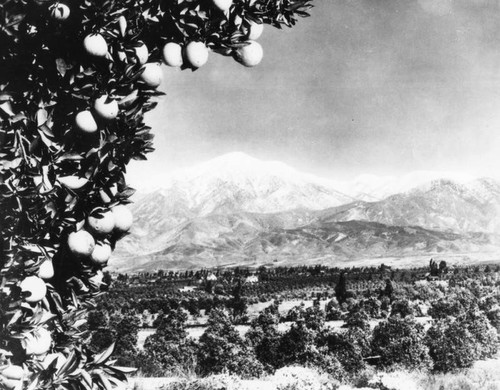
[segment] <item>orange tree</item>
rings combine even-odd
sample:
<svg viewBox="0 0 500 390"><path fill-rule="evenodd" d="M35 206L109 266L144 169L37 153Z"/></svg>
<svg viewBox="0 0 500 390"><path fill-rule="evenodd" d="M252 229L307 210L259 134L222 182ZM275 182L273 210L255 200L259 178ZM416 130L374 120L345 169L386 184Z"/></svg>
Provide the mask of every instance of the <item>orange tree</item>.
<svg viewBox="0 0 500 390"><path fill-rule="evenodd" d="M156 105L151 99L162 94L156 90L162 80L161 64L195 70L206 62L210 51L233 58L247 66L257 65L262 57L262 48L256 41L265 23L278 27L294 25L299 16L307 16L311 0L68 0L60 3L50 0L1 0L0 5L0 368L0 386L9 389L108 389L120 385L129 369L115 366L110 358L112 348L94 356L86 345L86 313L103 286L102 271L118 239L126 234L132 223L132 217L126 206L133 191L126 183L124 175L130 159L142 159L153 150L151 129L144 123L144 114Z"/></svg>

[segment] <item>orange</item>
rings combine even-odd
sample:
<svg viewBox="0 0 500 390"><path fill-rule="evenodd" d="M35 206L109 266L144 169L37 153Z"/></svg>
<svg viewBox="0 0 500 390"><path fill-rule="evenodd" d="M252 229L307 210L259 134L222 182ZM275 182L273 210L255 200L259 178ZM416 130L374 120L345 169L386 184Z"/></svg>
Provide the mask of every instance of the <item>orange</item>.
<svg viewBox="0 0 500 390"><path fill-rule="evenodd" d="M66 20L69 16L70 15L70 11L69 7L65 4L61 3L57 3L51 7L51 17L55 19L56 20L62 21Z"/></svg>
<svg viewBox="0 0 500 390"><path fill-rule="evenodd" d="M152 88L157 88L161 83L163 79L163 74L159 63L148 63L143 66L143 71L141 75L141 80L148 86Z"/></svg>
<svg viewBox="0 0 500 390"><path fill-rule="evenodd" d="M84 230L78 230L80 231L70 233L68 237L68 246L71 252L76 255L85 257L90 256L95 246L95 240L91 234Z"/></svg>
<svg viewBox="0 0 500 390"><path fill-rule="evenodd" d="M191 41L186 47L186 58L193 67L198 68L202 66L207 62L209 53L208 49L203 42L195 41Z"/></svg>
<svg viewBox="0 0 500 390"><path fill-rule="evenodd" d="M49 351L52 343L52 339L51 334L46 328L40 328L29 334L25 338L25 346L26 354L31 355L43 355Z"/></svg>
<svg viewBox="0 0 500 390"><path fill-rule="evenodd" d="M248 41L249 44L238 49L236 53L236 59L243 65L248 67L252 67L258 65L261 61L263 57L263 51L262 46L258 43L254 41Z"/></svg>
<svg viewBox="0 0 500 390"><path fill-rule="evenodd" d="M109 120L115 119L118 115L119 111L118 102L115 100L109 98L108 95L103 95L96 99L94 103L94 109L99 116L104 119Z"/></svg>
<svg viewBox="0 0 500 390"><path fill-rule="evenodd" d="M115 230L121 233L127 232L131 228L133 221L133 216L130 210L126 206L122 205L119 205L112 208L112 210L115 220Z"/></svg>
<svg viewBox="0 0 500 390"><path fill-rule="evenodd" d="M115 221L114 214L109 210L105 211L97 211L91 214L87 219L87 223L90 230L97 235L104 235L108 234L112 232L115 226Z"/></svg>
<svg viewBox="0 0 500 390"><path fill-rule="evenodd" d="M3 384L8 390L18 387L21 383L24 373L22 366L12 365L4 369L0 373L0 384Z"/></svg>
<svg viewBox="0 0 500 390"><path fill-rule="evenodd" d="M46 280L51 279L54 275L54 271L53 264L51 259L46 259L40 266L38 273L38 275L41 279Z"/></svg>
<svg viewBox="0 0 500 390"><path fill-rule="evenodd" d="M91 259L93 263L100 265L105 265L108 261L111 256L112 252L111 246L109 244L103 243L97 243L91 255Z"/></svg>
<svg viewBox="0 0 500 390"><path fill-rule="evenodd" d="M144 65L147 61L149 57L149 52L147 46L143 43L141 41L142 45L134 48L136 58L139 64Z"/></svg>
<svg viewBox="0 0 500 390"><path fill-rule="evenodd" d="M14 379L21 380L24 374L23 368L20 366L15 365L11 365L1 371L1 375L9 379Z"/></svg>
<svg viewBox="0 0 500 390"><path fill-rule="evenodd" d="M28 276L21 282L20 287L23 293L29 293L25 300L30 303L36 303L40 301L45 297L47 290L46 284L42 279L37 276Z"/></svg>
<svg viewBox="0 0 500 390"><path fill-rule="evenodd" d="M247 38L250 40L257 40L262 34L264 28L264 24L260 23L250 22L250 25L248 31Z"/></svg>
<svg viewBox="0 0 500 390"><path fill-rule="evenodd" d="M100 57L104 57L108 54L108 49L106 41L101 34L90 34L85 37L83 43L84 48L88 54L93 56Z"/></svg>
<svg viewBox="0 0 500 390"><path fill-rule="evenodd" d="M97 131L98 127L96 122L92 114L89 110L85 110L85 111L80 112L76 115L75 119L75 123L77 127L81 132L88 133L93 133Z"/></svg>
<svg viewBox="0 0 500 390"><path fill-rule="evenodd" d="M230 8L233 3L233 1L231 0L213 0L213 3L215 7L224 12L227 12Z"/></svg>
<svg viewBox="0 0 500 390"><path fill-rule="evenodd" d="M164 45L162 52L164 63L169 66L174 67L178 67L182 66L183 62L182 53L182 46L177 43L173 42L169 42Z"/></svg>

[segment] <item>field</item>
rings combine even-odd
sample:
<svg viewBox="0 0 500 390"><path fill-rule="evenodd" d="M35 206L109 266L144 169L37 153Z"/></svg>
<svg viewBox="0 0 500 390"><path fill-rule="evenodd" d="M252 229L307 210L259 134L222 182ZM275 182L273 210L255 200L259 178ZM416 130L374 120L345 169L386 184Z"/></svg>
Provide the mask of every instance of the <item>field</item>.
<svg viewBox="0 0 500 390"><path fill-rule="evenodd" d="M206 324L208 320L208 316L197 317L195 322L199 325L191 325L186 328L189 337L195 339L199 339L206 329ZM279 311L283 316L294 307L303 305L305 309L313 306L314 301L310 300L301 301L299 300L283 301L279 306ZM151 336L156 332L156 328L143 328L138 331L138 338L137 347L142 350L147 337ZM274 302L270 301L268 302L249 305L248 309L249 317L255 317L267 307L269 307ZM329 329L340 329L345 325L345 321L340 320L334 321L325 321L325 327ZM423 324L426 328L430 326L432 318L427 316L415 318L416 322ZM282 322L277 325L278 331L283 332L288 331L294 322ZM235 327L239 334L244 337L250 328L250 325L236 325ZM381 320L372 319L368 322L372 330ZM328 301L321 301L320 304L324 311L324 309Z"/></svg>
<svg viewBox="0 0 500 390"><path fill-rule="evenodd" d="M425 268L397 269L388 266L341 269L316 266L295 268L210 270L129 275L115 275L107 299L101 301L89 318L90 343L96 351L106 347L112 339L116 339L115 356L120 364L139 367L135 381L137 388L192 389L243 388L256 389L343 389L368 387L379 389L497 389L500 382L495 368L500 364L498 352L498 332L500 328L500 267L497 263L460 267L431 263Z"/></svg>
<svg viewBox="0 0 500 390"><path fill-rule="evenodd" d="M495 359L491 359L476 362L473 367L458 373L448 374L431 374L417 371L411 372L406 371L380 372L373 374L372 379L379 378L386 387L393 390L496 390L500 389L500 355ZM135 377L130 380L130 387L139 390L153 390L174 388L175 384L182 386L187 389L196 386L205 389L219 389L221 384L225 385L227 389L256 390L276 390L286 388L317 390L324 390L328 388L321 373L305 371L305 373L312 374L312 379L307 387L297 379L294 384L284 380L283 375L270 375L262 378L251 380L245 380L232 376L217 376L203 380L195 378L153 378ZM351 385L343 385L335 384L338 390L372 389L375 387L355 387Z"/></svg>

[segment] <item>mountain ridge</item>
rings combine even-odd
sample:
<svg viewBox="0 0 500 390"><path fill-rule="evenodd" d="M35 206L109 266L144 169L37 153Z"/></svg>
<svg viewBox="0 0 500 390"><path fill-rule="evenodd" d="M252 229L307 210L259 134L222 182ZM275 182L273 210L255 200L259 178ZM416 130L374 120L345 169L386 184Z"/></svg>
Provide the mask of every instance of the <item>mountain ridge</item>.
<svg viewBox="0 0 500 390"><path fill-rule="evenodd" d="M282 163L261 161L240 153L233 153L185 171L172 178L163 189L142 196L131 209L136 219L130 235L123 239L113 258L125 269L129 269L127 262L143 261L151 267L164 263L166 267L185 263L187 267L226 263L232 259L236 262L295 262L333 256L340 261L351 261L357 257L378 258L383 255L400 256L419 254L495 251L499 241L497 235L500 231L500 182L487 178L473 178L467 175L456 175L454 180L422 172L407 176L390 184L388 178L379 185L370 176L368 185L357 184L349 188L336 189L333 182L300 172ZM330 239L341 231L348 232L349 237ZM354 193L371 189L374 190L356 198ZM376 198L384 191L391 194L383 199ZM395 189L406 189L401 193L390 193ZM271 252L277 256L271 260Z"/></svg>

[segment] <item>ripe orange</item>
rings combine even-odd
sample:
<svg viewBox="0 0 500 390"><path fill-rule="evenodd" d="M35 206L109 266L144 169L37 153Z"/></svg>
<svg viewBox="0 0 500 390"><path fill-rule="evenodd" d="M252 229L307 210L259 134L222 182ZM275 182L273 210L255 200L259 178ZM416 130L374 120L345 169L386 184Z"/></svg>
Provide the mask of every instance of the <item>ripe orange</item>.
<svg viewBox="0 0 500 390"><path fill-rule="evenodd" d="M100 57L104 57L108 54L108 49L106 41L101 34L90 34L85 37L83 42L84 48L88 54L93 56Z"/></svg>
<svg viewBox="0 0 500 390"><path fill-rule="evenodd" d="M249 41L248 40L249 44L245 46L238 49L236 53L236 60L245 66L252 67L258 65L261 61L263 57L263 51L262 46L258 43L254 41Z"/></svg>
<svg viewBox="0 0 500 390"><path fill-rule="evenodd" d="M43 355L49 351L52 343L52 339L51 334L46 328L40 328L29 334L25 338L25 346L26 354L31 355Z"/></svg>
<svg viewBox="0 0 500 390"><path fill-rule="evenodd" d="M247 36L248 40L257 40L262 34L264 28L264 24L262 23L258 24L260 23L251 22L249 27Z"/></svg>
<svg viewBox="0 0 500 390"><path fill-rule="evenodd" d="M18 379L16 380L22 379L22 378L24 374L23 368L20 366L15 365L11 365L1 371L1 375L9 379Z"/></svg>
<svg viewBox="0 0 500 390"><path fill-rule="evenodd" d="M2 384L9 390L19 386L24 374L23 367L15 365L11 365L4 369L0 373L1 377L0 380L0 384Z"/></svg>
<svg viewBox="0 0 500 390"><path fill-rule="evenodd" d="M81 188L87 184L88 183L88 179L72 175L68 176L62 176L57 179L61 184L68 188L73 190L77 190Z"/></svg>
<svg viewBox="0 0 500 390"><path fill-rule="evenodd" d="M4 378L0 378L0 385L3 385L5 389L12 390L17 388L21 389L21 380Z"/></svg>
<svg viewBox="0 0 500 390"><path fill-rule="evenodd" d="M147 46L143 43L141 41L142 45L134 48L136 58L139 64L144 65L147 61L149 57L149 52Z"/></svg>
<svg viewBox="0 0 500 390"><path fill-rule="evenodd" d="M51 279L54 275L54 271L53 264L51 259L46 259L40 266L38 273L38 275L41 279L46 280Z"/></svg>
<svg viewBox="0 0 500 390"><path fill-rule="evenodd" d="M126 206L122 205L118 205L112 208L115 221L115 230L121 233L127 232L131 228L133 221L133 216L130 210Z"/></svg>
<svg viewBox="0 0 500 390"><path fill-rule="evenodd" d="M172 42L167 42L163 48L162 55L163 53L163 59L166 65L173 67L178 67L182 66L183 62L182 53L182 47L178 43Z"/></svg>
<svg viewBox="0 0 500 390"><path fill-rule="evenodd" d="M61 3L55 3L51 8L51 16L52 18L57 20L62 21L66 20L69 16L70 15L70 11L69 7L65 4Z"/></svg>
<svg viewBox="0 0 500 390"><path fill-rule="evenodd" d="M191 41L186 47L186 58L193 67L198 68L202 66L207 62L209 53L208 49L203 42L195 41Z"/></svg>
<svg viewBox="0 0 500 390"><path fill-rule="evenodd" d="M163 74L159 63L148 63L143 66L143 71L141 75L141 80L145 82L145 84L152 88L157 88L161 83L163 79Z"/></svg>
<svg viewBox="0 0 500 390"><path fill-rule="evenodd" d="M95 240L91 234L84 230L78 230L80 231L70 233L68 237L68 246L71 252L76 255L85 257L90 256L95 246Z"/></svg>
<svg viewBox="0 0 500 390"><path fill-rule="evenodd" d="M93 133L97 131L98 127L96 122L91 112L87 110L78 113L75 118L75 123L78 129L83 132L86 133Z"/></svg>
<svg viewBox="0 0 500 390"><path fill-rule="evenodd" d="M111 256L112 252L111 246L109 244L103 243L97 243L91 255L91 258L92 262L98 265L103 265L107 264L108 261Z"/></svg>
<svg viewBox="0 0 500 390"><path fill-rule="evenodd" d="M109 98L108 95L103 95L96 99L94 103L94 108L96 112L100 117L104 119L109 120L115 119L118 115L119 111L118 102L115 100Z"/></svg>
<svg viewBox="0 0 500 390"><path fill-rule="evenodd" d="M97 211L90 215L87 219L87 223L92 233L94 233L97 235L104 235L108 234L112 232L115 226L115 219L113 213L109 210L105 211Z"/></svg>
<svg viewBox="0 0 500 390"><path fill-rule="evenodd" d="M42 279L37 276L28 276L21 282L20 287L23 293L27 292L29 295L24 299L30 303L36 303L40 301L45 297L47 290L46 284Z"/></svg>
<svg viewBox="0 0 500 390"><path fill-rule="evenodd" d="M213 3L215 7L224 12L228 11L233 3L233 1L231 0L213 0Z"/></svg>

